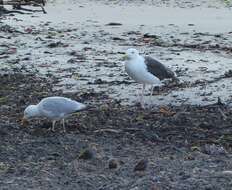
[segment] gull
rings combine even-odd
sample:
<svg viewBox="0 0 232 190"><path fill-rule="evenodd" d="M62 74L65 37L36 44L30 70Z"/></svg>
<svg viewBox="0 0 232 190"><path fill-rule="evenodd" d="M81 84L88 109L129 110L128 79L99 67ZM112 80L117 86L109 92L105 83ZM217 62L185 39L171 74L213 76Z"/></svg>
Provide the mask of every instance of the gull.
<svg viewBox="0 0 232 190"><path fill-rule="evenodd" d="M155 85L159 87L162 83L161 81L165 79L172 79L176 81L178 81L178 80L174 72L158 61L148 56L142 57L144 56L140 56L138 50L134 49L135 48L131 48L126 51L124 58L125 60L125 70L129 76L137 82L143 84L142 91L140 98L140 103L142 107L144 107L144 103L143 98L146 84L148 84L152 85L151 92L150 96L152 96L153 90Z"/></svg>
<svg viewBox="0 0 232 190"><path fill-rule="evenodd" d="M37 117L44 117L52 121L52 131L55 131L55 123L60 120L62 121L63 129L64 132L66 132L65 123L65 118L69 116L70 114L86 109L87 106L74 100L69 99L69 98L57 96L53 96L51 97L47 97L43 99L36 105L29 105L24 111L24 116L22 120L22 124L25 125L29 119Z"/></svg>

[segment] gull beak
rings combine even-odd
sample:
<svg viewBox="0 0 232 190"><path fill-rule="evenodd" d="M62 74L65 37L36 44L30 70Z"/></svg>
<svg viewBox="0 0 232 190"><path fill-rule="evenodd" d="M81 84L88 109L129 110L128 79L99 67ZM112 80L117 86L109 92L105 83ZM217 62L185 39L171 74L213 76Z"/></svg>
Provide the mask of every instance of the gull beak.
<svg viewBox="0 0 232 190"><path fill-rule="evenodd" d="M28 125L30 123L28 121L24 116L21 121L22 126L24 126L24 127Z"/></svg>
<svg viewBox="0 0 232 190"><path fill-rule="evenodd" d="M124 54L122 58L123 62L124 61L129 59L128 55Z"/></svg>

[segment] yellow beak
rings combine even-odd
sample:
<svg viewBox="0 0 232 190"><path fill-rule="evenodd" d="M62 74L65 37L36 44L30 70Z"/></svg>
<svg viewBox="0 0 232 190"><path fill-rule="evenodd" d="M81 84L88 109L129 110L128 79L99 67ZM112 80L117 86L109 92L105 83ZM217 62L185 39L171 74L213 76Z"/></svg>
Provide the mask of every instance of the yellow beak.
<svg viewBox="0 0 232 190"><path fill-rule="evenodd" d="M28 121L24 116L21 121L21 125L25 127L26 126L30 123Z"/></svg>
<svg viewBox="0 0 232 190"><path fill-rule="evenodd" d="M128 55L124 54L126 55L123 55L122 60L124 61L129 59Z"/></svg>

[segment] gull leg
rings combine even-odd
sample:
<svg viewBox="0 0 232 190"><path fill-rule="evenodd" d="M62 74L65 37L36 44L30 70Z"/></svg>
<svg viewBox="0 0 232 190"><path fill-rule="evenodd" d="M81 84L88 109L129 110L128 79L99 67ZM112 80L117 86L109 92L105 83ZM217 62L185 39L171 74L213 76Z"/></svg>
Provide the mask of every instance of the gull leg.
<svg viewBox="0 0 232 190"><path fill-rule="evenodd" d="M54 133L55 129L55 125L56 121L54 119L52 122L52 130Z"/></svg>
<svg viewBox="0 0 232 190"><path fill-rule="evenodd" d="M158 90L158 95L160 95L160 86L158 86L157 92Z"/></svg>
<svg viewBox="0 0 232 190"><path fill-rule="evenodd" d="M62 122L63 130L64 134L66 132L65 123L65 119L63 117Z"/></svg>
<svg viewBox="0 0 232 190"><path fill-rule="evenodd" d="M152 85L151 89L150 98L151 98L153 94L154 86Z"/></svg>
<svg viewBox="0 0 232 190"><path fill-rule="evenodd" d="M138 89L138 93L137 91L138 94L137 95L141 101L141 89Z"/></svg>
<svg viewBox="0 0 232 190"><path fill-rule="evenodd" d="M154 85L152 85L150 95L150 102L152 105L152 98L154 87Z"/></svg>
<svg viewBox="0 0 232 190"><path fill-rule="evenodd" d="M145 88L145 84L143 84L142 92L140 100L141 107L144 108L144 94Z"/></svg>

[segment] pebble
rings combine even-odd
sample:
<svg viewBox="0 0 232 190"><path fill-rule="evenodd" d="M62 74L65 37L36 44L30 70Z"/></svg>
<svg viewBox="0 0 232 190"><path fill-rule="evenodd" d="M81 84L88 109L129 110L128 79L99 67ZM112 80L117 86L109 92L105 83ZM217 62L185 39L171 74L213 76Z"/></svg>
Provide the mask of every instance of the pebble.
<svg viewBox="0 0 232 190"><path fill-rule="evenodd" d="M113 158L109 160L108 165L109 169L116 169L118 166L119 165L117 160Z"/></svg>
<svg viewBox="0 0 232 190"><path fill-rule="evenodd" d="M94 152L93 151L89 149L84 149L86 150L82 150L79 156L79 159L85 159L83 160L92 159L94 156Z"/></svg>
<svg viewBox="0 0 232 190"><path fill-rule="evenodd" d="M142 159L135 165L134 170L135 171L142 171L146 170L148 164L148 160L146 159Z"/></svg>

